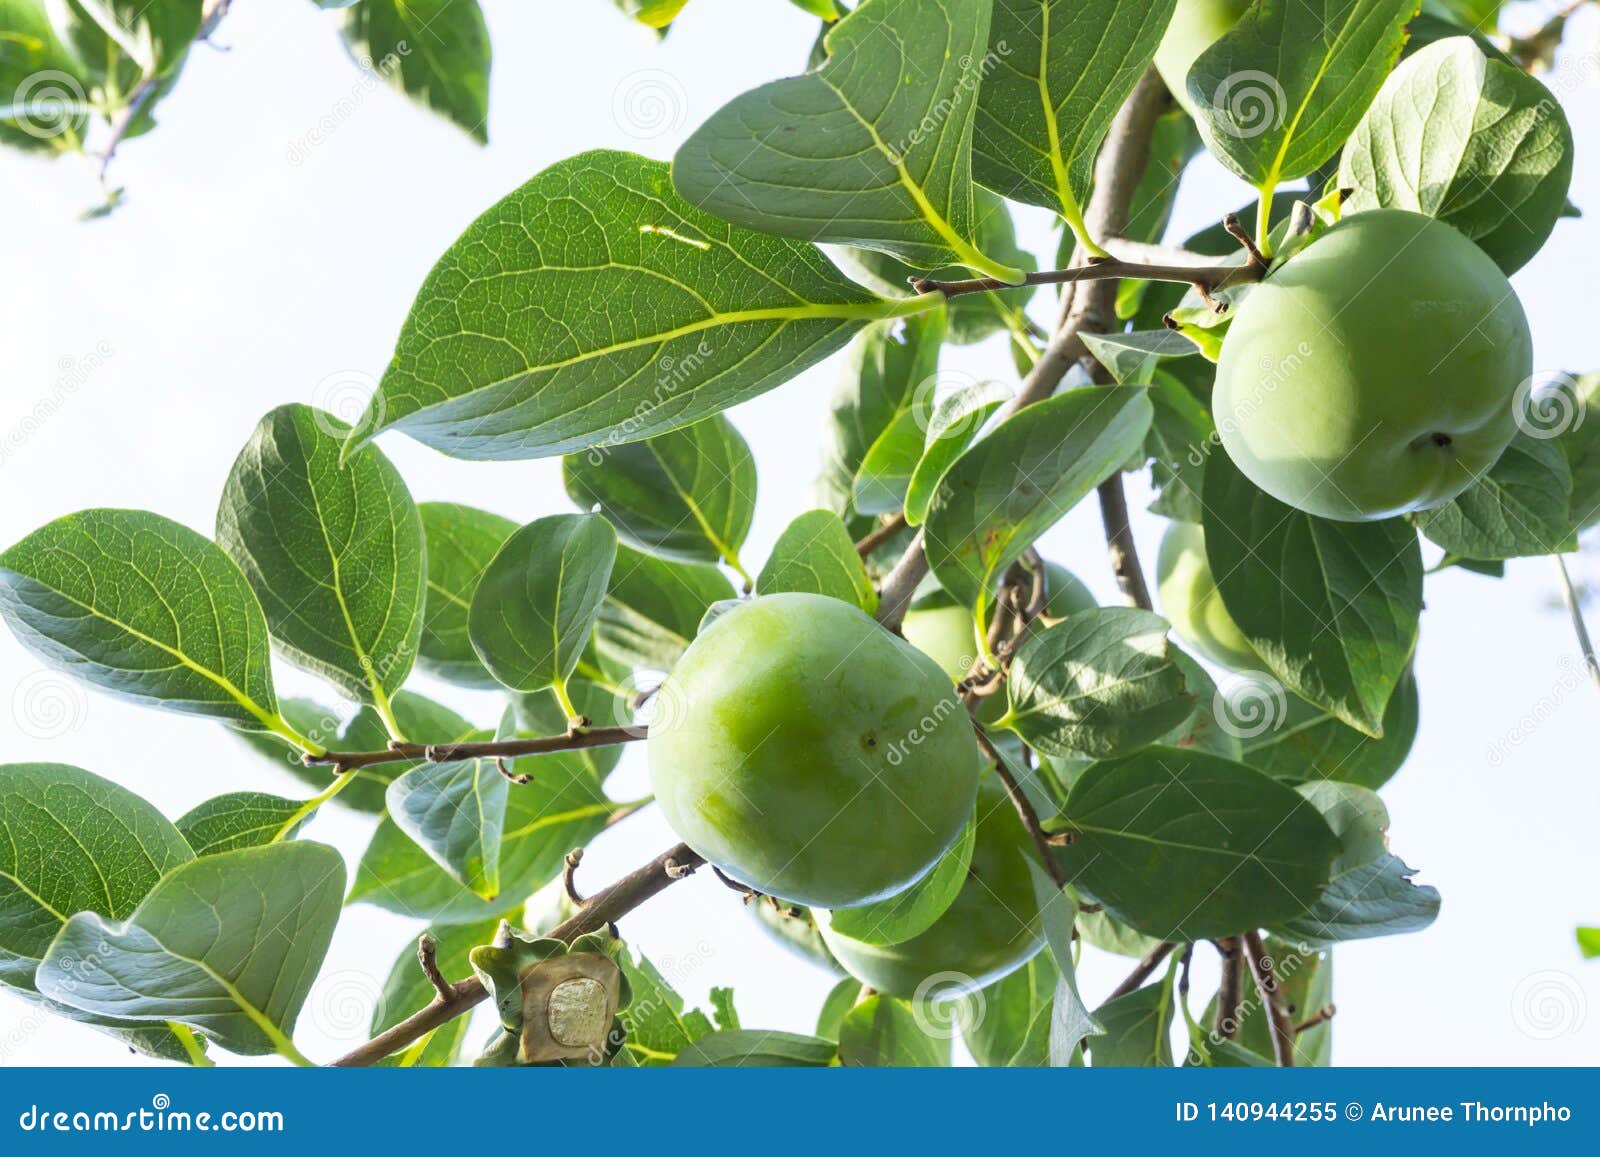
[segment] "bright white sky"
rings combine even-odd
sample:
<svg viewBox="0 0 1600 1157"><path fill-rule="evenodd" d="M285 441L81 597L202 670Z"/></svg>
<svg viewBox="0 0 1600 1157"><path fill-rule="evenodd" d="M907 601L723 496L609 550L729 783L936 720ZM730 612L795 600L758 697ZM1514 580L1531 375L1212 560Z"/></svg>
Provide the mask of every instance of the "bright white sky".
<svg viewBox="0 0 1600 1157"><path fill-rule="evenodd" d="M128 144L114 171L130 201L112 220L82 225L74 217L95 195L87 165L0 158L0 383L0 545L64 513L99 504L151 508L208 533L229 464L261 414L283 401L349 402L383 366L415 290L438 255L481 210L552 161L600 145L666 158L697 123L738 91L803 67L813 24L781 0L694 0L665 44L627 23L603 0L557 5L487 0L496 53L488 150L386 90L370 89L344 54L331 17L308 4L239 4L217 37L227 52L198 49L154 136ZM1421 735L1407 767L1383 794L1393 815L1392 848L1444 893L1442 917L1425 933L1346 946L1337 952L1335 1058L1341 1064L1564 1064L1600 1062L1600 964L1578 959L1572 925L1600 922L1600 771L1593 752L1600 702L1583 677L1547 559L1513 562L1503 583L1456 572L1430 580L1417 664L1423 699ZM121 782L176 816L210 795L248 787L293 792L219 727L71 689L0 631L0 759L72 762ZM831 979L777 949L752 927L734 895L708 876L671 889L623 926L694 1002L712 985L732 983L746 1025L808 1032ZM1600 78L1591 17L1577 25L1580 53L1552 80L1579 139L1573 196L1592 216L1560 224L1546 251L1515 278L1533 325L1539 370L1586 370L1600 366L1594 307L1600 296ZM805 507L818 452L802 432L819 428L838 359L731 413L760 462L760 500L748 558L757 564L788 520ZM392 962L419 930L404 920L360 906L346 915L297 1034L309 1056L328 1059L364 1038L369 1008ZM393 433L382 440L419 499L471 502L521 520L567 508L555 460L502 464L453 462ZM122 1063L128 1054L108 1039L0 995L0 1064ZM1110 603L1115 596L1092 501L1067 517L1042 544ZM647 812L600 839L581 870L592 887L672 842L659 816ZM1186 180L1172 236L1181 237L1248 199L1239 184L1205 161ZM332 809L307 830L355 859L366 841L367 823ZM1141 479L1130 479L1142 556L1151 565L1161 528ZM1079 976L1087 999L1096 1001L1125 974L1128 962L1095 955ZM416 686L493 725L494 697L418 682ZM1002 347L954 351L949 363L986 375L1008 372ZM1019 213L1024 243L1047 255L1055 244L1041 212ZM612 784L619 796L641 794L645 776L635 753ZM1196 1012L1214 984L1213 953L1197 951ZM313 679L280 667L283 691L326 695ZM55 725L38 722L52 697L63 712Z"/></svg>

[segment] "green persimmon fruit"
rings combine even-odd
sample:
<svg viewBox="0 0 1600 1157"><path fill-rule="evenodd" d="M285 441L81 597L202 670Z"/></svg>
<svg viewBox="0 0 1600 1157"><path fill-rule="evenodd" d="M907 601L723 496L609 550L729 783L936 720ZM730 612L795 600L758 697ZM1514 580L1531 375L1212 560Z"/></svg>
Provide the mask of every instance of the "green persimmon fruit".
<svg viewBox="0 0 1600 1157"><path fill-rule="evenodd" d="M1251 0L1179 0L1152 62L1168 88L1181 106L1192 116L1198 115L1187 90L1187 75L1198 57L1232 27L1249 7Z"/></svg>
<svg viewBox="0 0 1600 1157"><path fill-rule="evenodd" d="M1515 432L1513 396L1532 371L1531 337L1524 311L1504 274L1486 254L1457 230L1430 217L1387 208L1358 214L1339 222L1247 295L1227 331L1217 369L1212 408L1225 450L1246 476L1269 495L1310 514L1345 521L1374 520L1436 506L1457 496L1496 462Z"/></svg>
<svg viewBox="0 0 1600 1157"><path fill-rule="evenodd" d="M845 602L813 594L785 593L752 599L719 616L692 643L657 694L647 748L653 790L671 827L692 849L758 892L814 907L850 907L889 897L921 878L957 838L973 806L982 761L973 730L949 678L931 658Z"/></svg>
<svg viewBox="0 0 1600 1157"><path fill-rule="evenodd" d="M939 997L948 997L989 984L1022 966L1042 947L1043 937L1029 863L1034 856L1032 842L1004 791L990 786L991 778L978 793L978 818L973 854L966 881L949 908L927 929L906 941L891 945L871 945L833 932L826 918L818 920L824 942L848 973L874 989L902 997L921 996L924 985L937 986Z"/></svg>
<svg viewBox="0 0 1600 1157"><path fill-rule="evenodd" d="M1223 604L1205 552L1203 527L1196 523L1174 522L1169 525L1161 542L1157 559L1157 590L1162 612L1185 642L1207 659L1229 669L1261 669L1264 665Z"/></svg>

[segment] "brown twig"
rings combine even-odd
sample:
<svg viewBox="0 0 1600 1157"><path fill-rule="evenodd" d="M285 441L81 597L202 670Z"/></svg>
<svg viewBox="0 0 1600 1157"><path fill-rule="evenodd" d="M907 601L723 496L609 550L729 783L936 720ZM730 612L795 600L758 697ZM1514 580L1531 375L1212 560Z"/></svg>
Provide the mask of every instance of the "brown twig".
<svg viewBox="0 0 1600 1157"><path fill-rule="evenodd" d="M1053 854L1051 837L1043 830L1037 813L982 727L974 722L974 731L985 757L991 760L1012 804L1033 841L1048 873L1058 888L1065 888L1070 881Z"/></svg>
<svg viewBox="0 0 1600 1157"><path fill-rule="evenodd" d="M431 934L423 933L418 940L417 953L420 966L426 978L438 994L441 1000L451 1000L454 996L454 989L442 974L437 963L437 941Z"/></svg>
<svg viewBox="0 0 1600 1157"><path fill-rule="evenodd" d="M1261 252L1249 231L1240 220L1236 213L1230 212L1223 217L1222 224L1226 232L1241 244L1248 256L1247 268L1251 270L1254 276L1248 280L1259 280L1268 270L1270 263Z"/></svg>
<svg viewBox="0 0 1600 1157"><path fill-rule="evenodd" d="M679 844L593 896L581 910L547 934L551 937L569 942L582 935L608 926L690 872L703 861L688 846ZM412 1043L482 1002L488 994L476 976L446 986L433 1003L332 1063L339 1067L369 1066Z"/></svg>
<svg viewBox="0 0 1600 1157"><path fill-rule="evenodd" d="M979 278L944 281L928 278L916 278L911 285L918 293L941 292L948 298L979 292L1000 291L1028 286L1128 279L1184 283L1192 285L1205 297L1227 286L1259 280L1266 265L1221 263L1194 266L1149 264L1126 261L1114 257L1068 268L1029 273L1020 283L1009 283L993 278Z"/></svg>
<svg viewBox="0 0 1600 1157"><path fill-rule="evenodd" d="M1239 1011L1243 994L1243 962L1242 949L1238 937L1230 937L1214 942L1220 955L1222 967L1213 1030L1216 1035L1224 1039L1233 1040L1237 1034Z"/></svg>
<svg viewBox="0 0 1600 1157"><path fill-rule="evenodd" d="M1274 1057L1278 1067L1292 1067L1294 1063L1294 1047L1295 1029L1282 1000L1280 987L1273 969L1273 962L1264 947L1258 931L1244 933L1245 953L1269 1022Z"/></svg>
<svg viewBox="0 0 1600 1157"><path fill-rule="evenodd" d="M901 511L886 519L879 526L855 543L855 551L864 559L907 527L905 512Z"/></svg>
<svg viewBox="0 0 1600 1157"><path fill-rule="evenodd" d="M1162 942L1145 955L1130 973L1107 997L1108 1001L1127 995L1141 987L1167 957L1178 946L1172 942Z"/></svg>
<svg viewBox="0 0 1600 1157"><path fill-rule="evenodd" d="M718 880L730 889L740 894L744 903L748 904L751 900L758 900L762 898L763 894L733 879L713 864L712 871ZM778 903L774 899L774 906L778 908Z"/></svg>
<svg viewBox="0 0 1600 1157"><path fill-rule="evenodd" d="M1335 1004L1329 1003L1324 1005L1304 1021L1294 1027L1294 1031L1296 1035L1303 1033L1315 1027L1332 1019L1337 1010Z"/></svg>
<svg viewBox="0 0 1600 1157"><path fill-rule="evenodd" d="M336 775L372 765L392 762L424 760L439 763L478 758L511 758L621 744L644 738L648 729L635 726L623 726L570 731L563 734L536 738L433 744L392 742L389 748L381 751L347 752L328 751L321 754L303 754L300 761L307 766L331 766Z"/></svg>
<svg viewBox="0 0 1600 1157"><path fill-rule="evenodd" d="M582 860L584 852L582 846L569 851L564 858L562 877L563 888L569 900L578 907L582 907L587 903L576 887L575 874Z"/></svg>

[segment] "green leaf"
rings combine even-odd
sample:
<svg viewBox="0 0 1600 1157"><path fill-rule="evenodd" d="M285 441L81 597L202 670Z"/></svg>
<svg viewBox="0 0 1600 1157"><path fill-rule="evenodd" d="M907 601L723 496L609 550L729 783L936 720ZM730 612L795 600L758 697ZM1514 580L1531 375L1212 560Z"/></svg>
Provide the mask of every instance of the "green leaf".
<svg viewBox="0 0 1600 1157"><path fill-rule="evenodd" d="M494 901L500 893L500 856L510 783L491 760L476 759L445 763L423 763L393 781L387 789L387 812L392 820L454 878L485 900ZM485 732L474 738L493 738Z"/></svg>
<svg viewBox="0 0 1600 1157"><path fill-rule="evenodd" d="M904 514L909 525L922 525L940 483L952 464L967 450L993 412L1012 396L1010 389L999 382L983 381L964 386L938 401L927 420L923 448L907 486L904 498Z"/></svg>
<svg viewBox="0 0 1600 1157"><path fill-rule="evenodd" d="M1498 460L1455 499L1415 515L1421 533L1453 555L1472 559L1493 560L1577 550L1576 531L1571 521L1572 472L1565 451L1552 440L1519 430Z"/></svg>
<svg viewBox="0 0 1600 1157"><path fill-rule="evenodd" d="M178 70L202 24L202 0L57 0L46 7L59 35L71 46L78 59L89 64L102 78L115 73L117 85L127 88L143 74L162 75Z"/></svg>
<svg viewBox="0 0 1600 1157"><path fill-rule="evenodd" d="M917 409L929 405L932 384L936 385L940 343L945 332L945 311L936 309L917 317L871 324L854 339L846 351L844 370L831 405L831 419L823 434L823 467L816 486L822 503L845 517L856 512L855 480L868 455L880 441L903 442L909 429L919 430Z"/></svg>
<svg viewBox="0 0 1600 1157"><path fill-rule="evenodd" d="M290 798L252 791L229 792L206 800L175 821L175 825L198 857L245 848L267 845L292 838L316 811L317 802Z"/></svg>
<svg viewBox="0 0 1600 1157"><path fill-rule="evenodd" d="M1168 645L1166 620L1148 611L1129 608L1096 608L1072 614L1064 621L1028 637L1015 656L1008 682L1009 712L999 723L1016 731L1031 747L1050 755L1101 758L1130 751L1161 738L1192 715L1196 699L1186 692L1183 672L1174 663Z"/></svg>
<svg viewBox="0 0 1600 1157"><path fill-rule="evenodd" d="M1088 1009L1078 990L1073 946L1075 921L1079 902L1073 889L1058 887L1044 869L1030 859L1029 864L1036 896L1040 903L1040 918L1050 955L1057 973L1045 1046L1046 1063L1051 1067L1067 1067L1073 1064L1081 1042L1103 1030Z"/></svg>
<svg viewBox="0 0 1600 1157"><path fill-rule="evenodd" d="M388 700L411 673L421 628L425 577L423 526L403 479L377 447L367 447L340 465L340 448L348 428L330 415L295 403L274 409L261 420L230 471L217 514L217 541L239 565L259 599L277 648L293 663L328 680L345 696L388 712Z"/></svg>
<svg viewBox="0 0 1600 1157"><path fill-rule="evenodd" d="M1104 1028L1104 1035L1093 1038L1089 1047L1094 1067L1170 1067L1174 1064L1170 1035L1176 1007L1170 972L1163 980L1110 1000L1095 1010L1095 1016Z"/></svg>
<svg viewBox="0 0 1600 1157"><path fill-rule="evenodd" d="M1417 11L1417 0L1258 0L1222 38L1200 55L1188 73L1187 92L1196 109L1198 126L1211 154L1254 187L1270 192L1277 184L1307 175L1338 151L1377 94L1404 45L1406 23Z"/></svg>
<svg viewBox="0 0 1600 1157"><path fill-rule="evenodd" d="M1151 512L1178 521L1201 523L1203 516L1202 496L1205 462L1217 445L1217 434L1211 414L1185 384L1170 374L1156 370L1150 395L1153 407L1153 418L1144 449L1151 459L1152 484L1159 492L1149 508Z"/></svg>
<svg viewBox="0 0 1600 1157"><path fill-rule="evenodd" d="M957 1019L962 1026L963 1041L976 1062L985 1067L1017 1066L1042 1067L1048 1064L1048 1033L1059 974L1049 953L1041 953L1007 976L962 998L963 1008Z"/></svg>
<svg viewBox="0 0 1600 1157"><path fill-rule="evenodd" d="M881 251L924 269L958 264L1014 284L1023 280L1021 271L986 257L975 247L971 174L973 94L983 76L990 21L990 0L872 0L829 29L824 42L829 58L815 71L752 89L722 107L694 132L673 158L672 179L684 199L737 224L785 236L855 245Z"/></svg>
<svg viewBox="0 0 1600 1157"><path fill-rule="evenodd" d="M1150 384L1156 368L1163 359L1189 357L1197 352L1193 342L1173 330L1164 328L1156 330L1083 335L1085 344L1098 361L1110 372L1117 383L1129 385Z"/></svg>
<svg viewBox="0 0 1600 1157"><path fill-rule="evenodd" d="M664 35L667 28L687 4L687 0L612 0L617 8L640 23Z"/></svg>
<svg viewBox="0 0 1600 1157"><path fill-rule="evenodd" d="M415 102L454 122L480 143L486 143L491 49L489 34L477 0L365 0L346 9L342 33L351 54L363 68L385 79Z"/></svg>
<svg viewBox="0 0 1600 1157"><path fill-rule="evenodd" d="M126 919L118 923L91 911L70 917L39 967L38 982L42 993L91 1013L140 1020L171 1020L190 1025L232 1052L248 1055L276 1052L303 1062L291 1039L294 1022L324 956L339 916L344 863L335 849L303 840L222 853L191 861L164 876Z"/></svg>
<svg viewBox="0 0 1600 1157"><path fill-rule="evenodd" d="M839 348L868 321L920 311L930 301L884 302L849 282L812 246L743 230L696 210L673 192L666 165L621 152L594 151L554 164L481 216L439 261L424 283L401 332L394 357L349 445L352 450L385 428L398 428L441 452L474 459L535 458L638 440L691 423L771 389Z"/></svg>
<svg viewBox="0 0 1600 1157"><path fill-rule="evenodd" d="M956 460L938 486L924 526L927 556L936 579L961 604L983 611L1002 572L1051 526L1139 449L1152 416L1146 390L1130 387L1087 387L1071 390L1022 409Z"/></svg>
<svg viewBox="0 0 1600 1157"><path fill-rule="evenodd" d="M1388 811L1375 793L1349 783L1321 782L1302 785L1298 790L1317 808L1340 841L1341 850L1333 865L1330 885L1303 914L1275 926L1281 939L1308 947L1318 947L1341 941L1405 933L1424 929L1435 920L1441 903L1437 889L1410 883L1415 871L1387 850Z"/></svg>
<svg viewBox="0 0 1600 1157"><path fill-rule="evenodd" d="M437 994L419 965L417 943L414 937L399 951L372 1014L369 1033L375 1037L429 1005ZM500 920L492 919L470 924L433 926L425 932L435 943L435 959L441 973L448 978L461 978L471 974L469 954L474 947L493 942ZM453 1018L379 1064L390 1067L444 1067L457 1063L471 1024L471 1017L463 1016Z"/></svg>
<svg viewBox="0 0 1600 1157"><path fill-rule="evenodd" d="M784 592L801 592L825 595L857 606L870 615L876 611L877 595L848 531L838 515L829 510L814 510L802 514L793 520L779 537L757 579L756 590L763 595Z"/></svg>
<svg viewBox="0 0 1600 1157"><path fill-rule="evenodd" d="M1542 428L1552 423L1558 431L1555 440L1567 457L1572 479L1572 492L1569 509L1570 523L1580 531L1600 522L1600 421L1585 422L1583 418L1600 411L1600 372L1581 375L1559 375L1553 395L1529 392L1530 419Z"/></svg>
<svg viewBox="0 0 1600 1157"><path fill-rule="evenodd" d="M1375 739L1344 724L1331 715L1296 698L1288 698L1269 712L1274 717L1263 732L1244 740L1243 762L1287 783L1328 780L1354 784L1376 791L1392 778L1408 756L1418 731L1419 699L1414 674L1408 669L1398 683L1383 715L1382 738Z"/></svg>
<svg viewBox="0 0 1600 1157"><path fill-rule="evenodd" d="M501 895L510 898L528 896L561 874L567 852L589 844L619 805L605 796L593 765L575 753L560 752L519 760L514 769L532 773L535 779L508 792L499 858ZM400 915L438 923L455 924L480 921L503 914L507 901L488 902L461 884L387 817L379 824L357 867L347 902L367 902Z"/></svg>
<svg viewBox="0 0 1600 1157"><path fill-rule="evenodd" d="M0 0L0 33L5 42L0 61L0 144L33 152L60 154L80 149L88 128L88 115L92 110L88 95L95 82L70 48L57 37L41 0Z"/></svg>
<svg viewBox="0 0 1600 1157"><path fill-rule="evenodd" d="M1070 843L1058 856L1072 880L1126 924L1158 939L1189 941L1227 936L1296 916L1314 902L1326 882L1339 844L1325 823L1295 790L1238 763L1199 751L1154 747L1126 758L1092 764L1072 786L1062 819L1046 826L1069 834Z"/></svg>
<svg viewBox="0 0 1600 1157"><path fill-rule="evenodd" d="M1467 36L1434 42L1403 61L1390 76L1343 150L1338 177L1339 186L1354 189L1342 208L1346 214L1382 207L1406 209L1440 218L1478 243L1508 275L1525 265L1545 243L1565 205L1573 166L1573 137L1560 105L1543 83L1506 61L1491 59Z"/></svg>
<svg viewBox="0 0 1600 1157"><path fill-rule="evenodd" d="M468 621L473 645L488 671L504 686L524 693L566 684L588 642L606 592L617 549L616 533L604 518L593 515L553 515L530 522L511 536L486 569L472 600Z"/></svg>
<svg viewBox="0 0 1600 1157"><path fill-rule="evenodd" d="M641 668L669 672L696 635L700 621L714 602L735 597L734 588L724 574L713 565L668 561L621 546L612 570L608 592L599 612L594 647L602 657L630 669Z"/></svg>
<svg viewBox="0 0 1600 1157"><path fill-rule="evenodd" d="M472 596L486 567L518 526L513 520L456 503L435 502L418 504L425 536L427 569L425 607L418 649L418 665L425 671L448 682L475 688L494 688L498 686L481 663L470 643L468 614Z"/></svg>
<svg viewBox="0 0 1600 1157"><path fill-rule="evenodd" d="M844 1017L862 995L862 984L853 977L847 976L838 982L829 992L818 1015L816 1034L821 1038L837 1041Z"/></svg>
<svg viewBox="0 0 1600 1157"><path fill-rule="evenodd" d="M0 983L29 992L35 991L34 972L65 920L75 912L97 912L113 920L128 917L161 877L194 858L195 854L176 827L144 799L105 779L70 765L46 763L0 764Z"/></svg>
<svg viewBox="0 0 1600 1157"><path fill-rule="evenodd" d="M951 1035L927 1021L924 1013L907 1001L875 993L853 1006L845 1015L840 1025L838 1052L840 1065L858 1067L948 1067L951 1059Z"/></svg>
<svg viewBox="0 0 1600 1157"><path fill-rule="evenodd" d="M0 555L0 611L22 643L49 663L116 695L146 704L269 730L281 730L272 680L266 622L253 591L234 562L215 544L178 523L144 511L94 509L63 517L40 529Z"/></svg>
<svg viewBox="0 0 1600 1157"><path fill-rule="evenodd" d="M628 444L598 448L563 458L563 476L569 497L584 510L597 508L616 528L623 541L652 553L689 561L724 562L739 570L738 550L744 543L753 519L756 496L756 467L747 443L727 419L719 415L687 427Z"/></svg>
<svg viewBox="0 0 1600 1157"><path fill-rule="evenodd" d="M974 173L980 182L1014 200L1058 210L1077 235L1086 238L1081 208L1087 201L1095 156L1116 114L1151 61L1174 9L1173 0L1131 4L1116 0L995 0L974 131ZM1089 239L1092 253L1100 249Z"/></svg>
<svg viewBox="0 0 1600 1157"><path fill-rule="evenodd" d="M713 1034L713 1021L698 1009L686 1011L684 999L655 966L643 955L623 951L618 959L632 991L632 1000L619 1014L627 1031L624 1045L638 1065L653 1066L669 1064L697 1040Z"/></svg>
<svg viewBox="0 0 1600 1157"><path fill-rule="evenodd" d="M834 933L871 945L893 945L909 940L932 926L949 908L967 881L976 835L976 819L970 819L956 841L921 880L891 898L861 906L832 912L827 920Z"/></svg>
<svg viewBox="0 0 1600 1157"><path fill-rule="evenodd" d="M735 1030L714 1033L701 1038L683 1051L671 1063L678 1067L827 1067L833 1063L838 1049L834 1042L800 1034L761 1030Z"/></svg>
<svg viewBox="0 0 1600 1157"><path fill-rule="evenodd" d="M1415 530L1402 517L1362 523L1332 521L1298 511L1270 497L1250 483L1225 454L1212 454L1205 470L1204 532L1207 557L1225 607L1273 675L1290 691L1370 736L1380 737L1385 707L1411 658L1422 602L1423 569Z"/></svg>
<svg viewBox="0 0 1600 1157"><path fill-rule="evenodd" d="M1576 930L1576 937L1581 955L1587 959L1600 958L1600 927L1589 927L1579 926Z"/></svg>

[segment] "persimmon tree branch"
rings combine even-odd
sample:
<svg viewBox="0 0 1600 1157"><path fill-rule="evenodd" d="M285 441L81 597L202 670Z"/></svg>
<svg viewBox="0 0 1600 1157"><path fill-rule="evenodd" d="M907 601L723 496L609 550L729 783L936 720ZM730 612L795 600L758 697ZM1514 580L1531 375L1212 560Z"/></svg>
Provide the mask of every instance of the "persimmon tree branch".
<svg viewBox="0 0 1600 1157"><path fill-rule="evenodd" d="M1172 942L1162 942L1149 951L1137 964L1129 974L1107 997L1108 1001L1129 994L1141 987L1167 957L1173 952L1177 945Z"/></svg>
<svg viewBox="0 0 1600 1157"><path fill-rule="evenodd" d="M1296 1029L1284 1004L1272 961L1263 944L1259 932L1253 930L1243 935L1243 947L1268 1020L1275 1061L1279 1067L1293 1067Z"/></svg>
<svg viewBox="0 0 1600 1157"><path fill-rule="evenodd" d="M605 928L699 867L704 861L685 844L678 844L589 898L578 912L551 931L549 937L569 942L586 933ZM336 1067L367 1067L411 1044L455 1018L465 1014L488 997L486 989L475 976L439 988L440 995L426 1007L333 1062Z"/></svg>
<svg viewBox="0 0 1600 1157"><path fill-rule="evenodd" d="M404 761L452 762L480 758L496 758L501 759L616 745L646 738L647 728L641 726L576 729L560 735L519 739L428 744L393 742L387 749L361 752L328 751L318 754L304 753L300 760L307 766L331 766L336 775L372 765Z"/></svg>
<svg viewBox="0 0 1600 1157"><path fill-rule="evenodd" d="M1213 1029L1214 1033L1224 1039L1232 1040L1236 1036L1238 1024L1238 1014L1243 992L1243 949L1238 937L1232 937L1214 942L1221 958L1221 973Z"/></svg>
<svg viewBox="0 0 1600 1157"><path fill-rule="evenodd" d="M981 278L945 281L921 278L912 281L912 287L919 293L938 291L948 298L978 292L994 292L1033 286L1105 280L1131 279L1191 284L1206 297L1227 286L1259 280L1263 269L1253 261L1245 264L1212 262L1192 265L1147 264L1111 257L1068 268L1029 273L1022 282L1013 284L992 278Z"/></svg>

